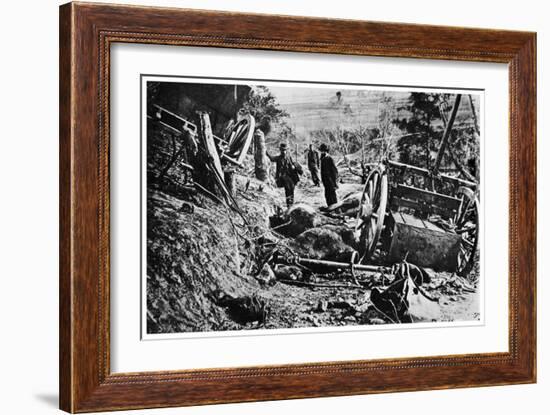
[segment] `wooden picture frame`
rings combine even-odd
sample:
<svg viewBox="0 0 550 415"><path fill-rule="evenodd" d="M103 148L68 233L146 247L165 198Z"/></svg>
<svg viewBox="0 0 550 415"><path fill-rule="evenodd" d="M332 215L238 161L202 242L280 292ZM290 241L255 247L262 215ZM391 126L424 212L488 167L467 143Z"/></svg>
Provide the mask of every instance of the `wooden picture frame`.
<svg viewBox="0 0 550 415"><path fill-rule="evenodd" d="M536 382L536 33L281 16L257 15L193 10L78 3L70 3L60 7L60 408L69 412L83 412L328 396L527 383ZM171 45L182 45L340 54L505 63L509 65L510 180L509 301L509 352L397 359L293 364L277 366L136 373L110 373L109 200L109 92L110 46L117 42Z"/></svg>

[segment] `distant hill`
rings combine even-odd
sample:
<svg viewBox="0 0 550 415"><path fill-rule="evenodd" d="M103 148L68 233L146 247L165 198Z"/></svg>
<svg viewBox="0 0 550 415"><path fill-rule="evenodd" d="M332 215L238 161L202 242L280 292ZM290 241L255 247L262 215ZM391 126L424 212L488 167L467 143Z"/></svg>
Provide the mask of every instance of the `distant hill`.
<svg viewBox="0 0 550 415"><path fill-rule="evenodd" d="M352 130L359 127L368 128L374 128L378 127L380 112L384 110L383 99L390 99L395 108L406 107L410 93L406 91L385 91L350 89L291 87L280 87L268 86L272 93L276 96L280 106L290 114L289 118L285 120L293 129L297 136L298 152L302 153L311 141L311 131L323 129L332 129L338 126L342 129ZM457 122L469 124L473 122L469 100L462 99L457 118ZM408 110L396 111L395 115L401 118L408 118ZM474 104L479 115L479 98L474 94ZM276 135L277 131L275 128L272 139L277 140ZM341 96L336 96L339 91Z"/></svg>
<svg viewBox="0 0 550 415"><path fill-rule="evenodd" d="M405 105L409 94L401 92L393 92L389 94L381 91L347 90L300 88L295 88L295 93L288 91L284 94L280 94L280 88L270 88L279 99L279 103L290 115L288 122L294 129L299 136L307 136L311 130L327 128L332 128L338 125L342 128L351 128L360 126L372 128L377 127L379 112L379 105L384 95L392 97L397 106ZM341 91L341 99L336 96L336 91Z"/></svg>

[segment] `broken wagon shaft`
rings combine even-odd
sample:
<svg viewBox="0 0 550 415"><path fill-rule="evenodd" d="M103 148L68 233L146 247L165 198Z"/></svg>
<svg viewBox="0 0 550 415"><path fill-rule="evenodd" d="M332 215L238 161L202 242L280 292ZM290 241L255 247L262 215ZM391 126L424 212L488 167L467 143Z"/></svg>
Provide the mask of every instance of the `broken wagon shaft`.
<svg viewBox="0 0 550 415"><path fill-rule="evenodd" d="M475 181L475 177L470 174L459 162L458 158L454 152L452 146L448 146L448 153L451 160L455 166L466 180ZM474 126L479 135L479 130L477 126L477 120L474 107L473 106L472 96L469 94L470 102L472 106L472 114L474 118ZM447 120L444 115L440 106L440 113L443 124L445 128L447 128Z"/></svg>
<svg viewBox="0 0 550 415"><path fill-rule="evenodd" d="M362 264L339 262L324 260L311 259L298 257L295 261L300 265L305 266L309 266L324 267L328 269L347 269L355 271L361 271L380 272L385 273L390 272L390 268L388 267L369 265Z"/></svg>
<svg viewBox="0 0 550 415"><path fill-rule="evenodd" d="M154 104L153 106L157 111L155 117L148 115L148 118L154 119L164 126L168 128L176 133L181 134L185 131L189 133L194 139L198 134L198 127L192 122L158 105ZM222 153L221 158L239 167L243 167L242 163L234 159L226 154ZM226 144L230 144L227 141L213 134L212 133L213 138L218 142ZM176 123L181 123L181 129L179 129L170 124L170 121ZM165 120L162 119L163 114L167 114L169 119Z"/></svg>
<svg viewBox="0 0 550 415"><path fill-rule="evenodd" d="M340 288L357 289L361 289L365 290L366 288L364 286L352 284L336 284L318 283L314 283L302 281L298 281L290 279L277 279L277 281L286 284L296 286L316 288Z"/></svg>
<svg viewBox="0 0 550 415"><path fill-rule="evenodd" d="M451 114L446 126L444 133L437 155L435 165L433 169L434 174L438 173L445 149L447 145L452 129L458 110L461 100L461 94L457 94L454 102Z"/></svg>

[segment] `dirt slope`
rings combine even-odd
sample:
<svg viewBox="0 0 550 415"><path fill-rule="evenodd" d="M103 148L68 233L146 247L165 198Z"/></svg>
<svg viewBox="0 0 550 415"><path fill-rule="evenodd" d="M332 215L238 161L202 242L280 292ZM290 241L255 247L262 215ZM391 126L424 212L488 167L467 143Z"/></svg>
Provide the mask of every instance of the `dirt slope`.
<svg viewBox="0 0 550 415"><path fill-rule="evenodd" d="M236 213L206 197L199 195L177 198L157 190L148 193L147 272L147 325L149 333L175 333L263 328L278 328L332 326L388 323L370 307L370 289L344 288L352 281L344 275L311 275L307 282L315 284L339 284L338 288L295 286L281 283L265 284L256 278L261 257L260 242L264 243L268 236L269 216L281 207L284 198L281 190L241 176L237 180L237 200L249 221L249 227L242 227L243 221ZM479 317L477 295L446 283L452 279L450 275L432 273L434 280L425 289L440 299L441 319L471 320ZM238 321L231 312L231 304L221 298L228 299L255 298L269 310L265 321ZM297 190L297 200L318 207L323 204L322 188L313 188L304 180ZM377 285L382 283L379 274L362 273L358 276ZM348 185L338 191L340 196L358 187L354 185Z"/></svg>

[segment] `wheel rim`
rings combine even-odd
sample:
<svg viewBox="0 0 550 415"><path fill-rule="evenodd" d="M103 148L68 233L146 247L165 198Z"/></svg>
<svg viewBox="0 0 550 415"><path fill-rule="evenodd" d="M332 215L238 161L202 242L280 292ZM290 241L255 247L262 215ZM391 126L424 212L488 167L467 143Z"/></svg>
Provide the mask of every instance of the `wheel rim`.
<svg viewBox="0 0 550 415"><path fill-rule="evenodd" d="M460 187L457 192L458 196L462 198L462 202L456 216L455 226L455 232L461 236L461 240L459 250L457 257L457 274L464 277L470 273L474 265L479 241L479 203L474 193L471 189L464 187Z"/></svg>
<svg viewBox="0 0 550 415"><path fill-rule="evenodd" d="M233 128L229 136L228 150L227 153L230 157L238 159L240 162L241 156L245 155L251 142L255 125L254 118L249 115L237 123Z"/></svg>
<svg viewBox="0 0 550 415"><path fill-rule="evenodd" d="M359 241L359 251L362 257L360 262L365 262L371 258L376 250L384 224L386 214L387 198L388 190L387 175L383 168L375 168L369 175L366 181L361 198L358 212L356 220L355 234Z"/></svg>

